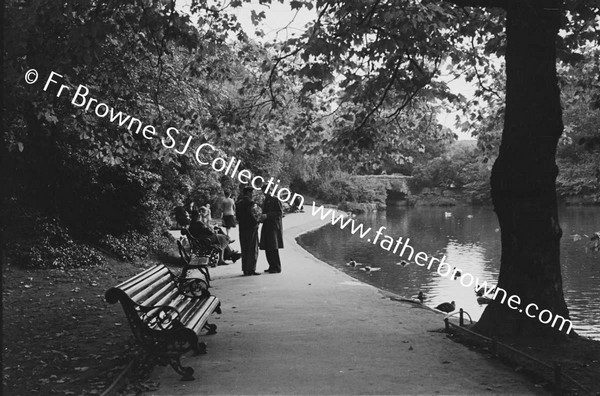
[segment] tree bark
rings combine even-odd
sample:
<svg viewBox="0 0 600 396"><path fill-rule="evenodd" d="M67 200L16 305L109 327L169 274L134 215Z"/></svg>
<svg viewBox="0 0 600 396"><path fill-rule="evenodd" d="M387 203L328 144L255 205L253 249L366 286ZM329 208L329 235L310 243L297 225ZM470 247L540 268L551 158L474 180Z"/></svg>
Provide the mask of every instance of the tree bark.
<svg viewBox="0 0 600 396"><path fill-rule="evenodd" d="M507 291L507 295L518 295L522 301L518 310L496 301L488 305L475 329L487 335L536 336L558 333L550 325L542 324L536 319L527 317L523 311L529 302L537 304L539 309L530 313L536 314L545 309L565 318L570 317L563 294L559 252L559 245L562 234L558 219L555 182L558 171L555 161L557 143L563 129L560 96L556 72L556 41L563 10L562 1L507 1L506 98L505 120L499 155L493 167L491 181L493 205L500 224L502 247L500 272L498 286Z"/></svg>

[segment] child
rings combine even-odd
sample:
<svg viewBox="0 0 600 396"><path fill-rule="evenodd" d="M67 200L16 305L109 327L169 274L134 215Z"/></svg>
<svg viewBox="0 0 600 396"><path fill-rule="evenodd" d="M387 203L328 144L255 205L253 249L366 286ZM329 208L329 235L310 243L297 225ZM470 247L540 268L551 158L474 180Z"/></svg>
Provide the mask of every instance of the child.
<svg viewBox="0 0 600 396"><path fill-rule="evenodd" d="M211 214L210 206L211 205L207 204L205 206L201 206L200 209L200 221L202 221L206 226L210 226L210 221L212 217Z"/></svg>

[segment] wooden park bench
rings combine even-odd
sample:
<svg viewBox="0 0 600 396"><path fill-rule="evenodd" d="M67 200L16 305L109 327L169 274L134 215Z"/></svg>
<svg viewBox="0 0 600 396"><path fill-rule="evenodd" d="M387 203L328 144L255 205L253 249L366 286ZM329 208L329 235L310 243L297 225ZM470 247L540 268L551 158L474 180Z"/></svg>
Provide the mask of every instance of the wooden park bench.
<svg viewBox="0 0 600 396"><path fill-rule="evenodd" d="M207 329L207 335L216 333L216 325L208 323L209 315L214 312L221 313L220 303L217 297L211 295L207 287L207 283L197 278L187 279L173 274L166 266L159 264L147 269L139 274L108 290L105 295L107 301L112 304L120 301L137 343L143 347L155 364L163 366L170 364L176 372L182 375L182 380L193 380L193 368L181 366L180 357L188 351L193 351L195 355L206 353L206 344L199 341L198 337L203 329Z"/></svg>
<svg viewBox="0 0 600 396"><path fill-rule="evenodd" d="M215 267L218 265L220 252L220 248L205 240L201 240L193 237L187 231L184 235L189 244L189 250L184 246L181 239L177 241L180 256L187 265L188 267L192 265L192 261L194 257L199 261L195 266ZM206 272L208 275L208 271L206 268Z"/></svg>

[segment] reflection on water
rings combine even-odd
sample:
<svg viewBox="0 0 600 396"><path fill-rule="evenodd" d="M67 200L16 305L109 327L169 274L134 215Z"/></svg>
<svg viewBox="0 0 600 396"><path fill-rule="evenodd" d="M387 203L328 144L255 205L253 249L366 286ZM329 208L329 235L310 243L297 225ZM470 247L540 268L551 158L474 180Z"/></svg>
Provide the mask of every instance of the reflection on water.
<svg viewBox="0 0 600 396"><path fill-rule="evenodd" d="M417 252L421 251L438 258L446 255L448 263L481 280L496 283L500 265L500 234L495 213L488 207L460 207L446 208L429 207L425 208L390 208L385 212L374 213L359 217L355 220L373 229L371 237L380 226L386 227L384 233L396 239L401 236L410 238L410 244ZM421 289L426 297L425 304L435 306L442 302L455 300L457 308L464 308L476 321L486 306L478 304L473 289L464 287L456 280L440 276L435 272L411 263L406 266L399 265L400 257L335 226L331 225L301 237L300 243L323 260L346 271L356 278L407 297L415 296ZM563 283L565 296L575 328L579 334L600 340L600 253L588 251L589 237L596 231L600 230L600 207L569 207L561 209L560 221L564 236L561 241L561 262L563 270ZM351 258L360 264L381 267L380 271L368 273L359 269L363 266L352 267L345 265Z"/></svg>

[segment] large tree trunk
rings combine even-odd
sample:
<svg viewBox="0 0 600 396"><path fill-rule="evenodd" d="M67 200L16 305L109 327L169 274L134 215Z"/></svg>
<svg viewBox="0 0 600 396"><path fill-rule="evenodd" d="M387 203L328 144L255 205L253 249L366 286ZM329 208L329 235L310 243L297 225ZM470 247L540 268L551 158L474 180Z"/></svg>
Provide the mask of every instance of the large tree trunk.
<svg viewBox="0 0 600 396"><path fill-rule="evenodd" d="M539 305L538 313L544 309L568 319L568 310L564 301L559 254L559 244L562 233L558 220L555 182L558 171L555 161L556 147L563 128L559 89L557 84L555 47L562 11L562 1L507 1L506 98L505 120L499 156L494 164L491 180L493 204L499 220L502 244L501 267L498 285L510 295L518 295L521 300L520 308L515 310L497 302L490 304L483 314L475 329L487 335L541 335L556 331L521 312L530 302Z"/></svg>

